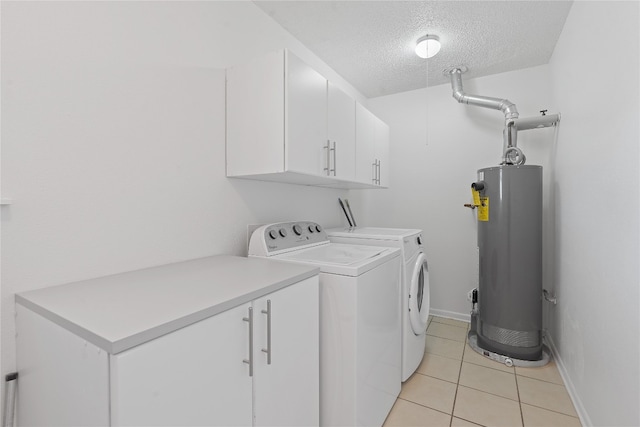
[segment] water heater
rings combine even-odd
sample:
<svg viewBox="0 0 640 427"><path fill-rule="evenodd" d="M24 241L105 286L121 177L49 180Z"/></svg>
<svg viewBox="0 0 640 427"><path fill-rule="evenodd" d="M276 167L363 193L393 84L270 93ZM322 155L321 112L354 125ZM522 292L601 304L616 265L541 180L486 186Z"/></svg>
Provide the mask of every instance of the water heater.
<svg viewBox="0 0 640 427"><path fill-rule="evenodd" d="M474 303L469 341L473 348L487 356L510 365L532 366L530 362L548 361L548 355L543 354L542 329L542 167L530 165L502 165L478 170L478 180L471 186L477 193L479 268L479 281L477 290L474 294Z"/></svg>

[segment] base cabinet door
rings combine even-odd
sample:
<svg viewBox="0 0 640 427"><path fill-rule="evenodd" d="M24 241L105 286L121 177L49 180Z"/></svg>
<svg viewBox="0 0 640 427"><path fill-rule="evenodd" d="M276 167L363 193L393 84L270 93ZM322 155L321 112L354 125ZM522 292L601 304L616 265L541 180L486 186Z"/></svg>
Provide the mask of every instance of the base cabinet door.
<svg viewBox="0 0 640 427"><path fill-rule="evenodd" d="M255 323L254 328L255 345L254 370L254 401L255 425L264 426L310 426L319 424L319 297L318 278L314 277L276 292L253 302Z"/></svg>
<svg viewBox="0 0 640 427"><path fill-rule="evenodd" d="M252 424L252 379L249 375L249 366L242 361L249 358L249 324L242 319L247 316L249 304L245 304L194 324L119 354L111 356L111 378L112 426L248 426Z"/></svg>
<svg viewBox="0 0 640 427"><path fill-rule="evenodd" d="M310 426L319 424L319 278L315 276L252 301L111 357L111 388L112 426Z"/></svg>

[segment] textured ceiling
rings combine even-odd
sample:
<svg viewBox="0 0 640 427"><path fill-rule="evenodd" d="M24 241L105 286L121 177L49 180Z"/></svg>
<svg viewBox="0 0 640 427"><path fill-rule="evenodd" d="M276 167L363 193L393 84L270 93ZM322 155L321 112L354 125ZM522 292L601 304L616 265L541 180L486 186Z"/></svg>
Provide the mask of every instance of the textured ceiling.
<svg viewBox="0 0 640 427"><path fill-rule="evenodd" d="M447 67L464 65L469 69L464 79L530 67L548 63L572 3L568 1L352 1L259 1L256 4L367 97L376 97L449 82L442 72ZM426 34L434 34L440 37L443 49L432 59L421 59L414 54L415 41Z"/></svg>

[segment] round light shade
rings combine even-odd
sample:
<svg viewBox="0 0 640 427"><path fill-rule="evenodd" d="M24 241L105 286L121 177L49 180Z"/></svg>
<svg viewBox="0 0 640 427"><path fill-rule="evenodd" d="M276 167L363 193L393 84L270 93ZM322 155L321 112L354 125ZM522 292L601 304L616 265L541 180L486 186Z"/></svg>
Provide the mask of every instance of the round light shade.
<svg viewBox="0 0 640 427"><path fill-rule="evenodd" d="M427 35L418 39L415 51L418 56L422 58L430 58L434 56L440 51L441 45L437 36L433 35Z"/></svg>

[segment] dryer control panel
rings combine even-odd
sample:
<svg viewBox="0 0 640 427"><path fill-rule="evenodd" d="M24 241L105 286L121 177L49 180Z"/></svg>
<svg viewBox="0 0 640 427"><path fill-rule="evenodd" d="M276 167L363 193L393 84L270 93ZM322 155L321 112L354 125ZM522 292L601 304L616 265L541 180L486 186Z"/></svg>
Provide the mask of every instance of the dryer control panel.
<svg viewBox="0 0 640 427"><path fill-rule="evenodd" d="M297 221L295 222L286 222L270 224L262 226L255 230L251 236L249 246L249 255L266 256L275 255L286 252L329 243L328 238L323 228L318 224L314 222L304 221Z"/></svg>

